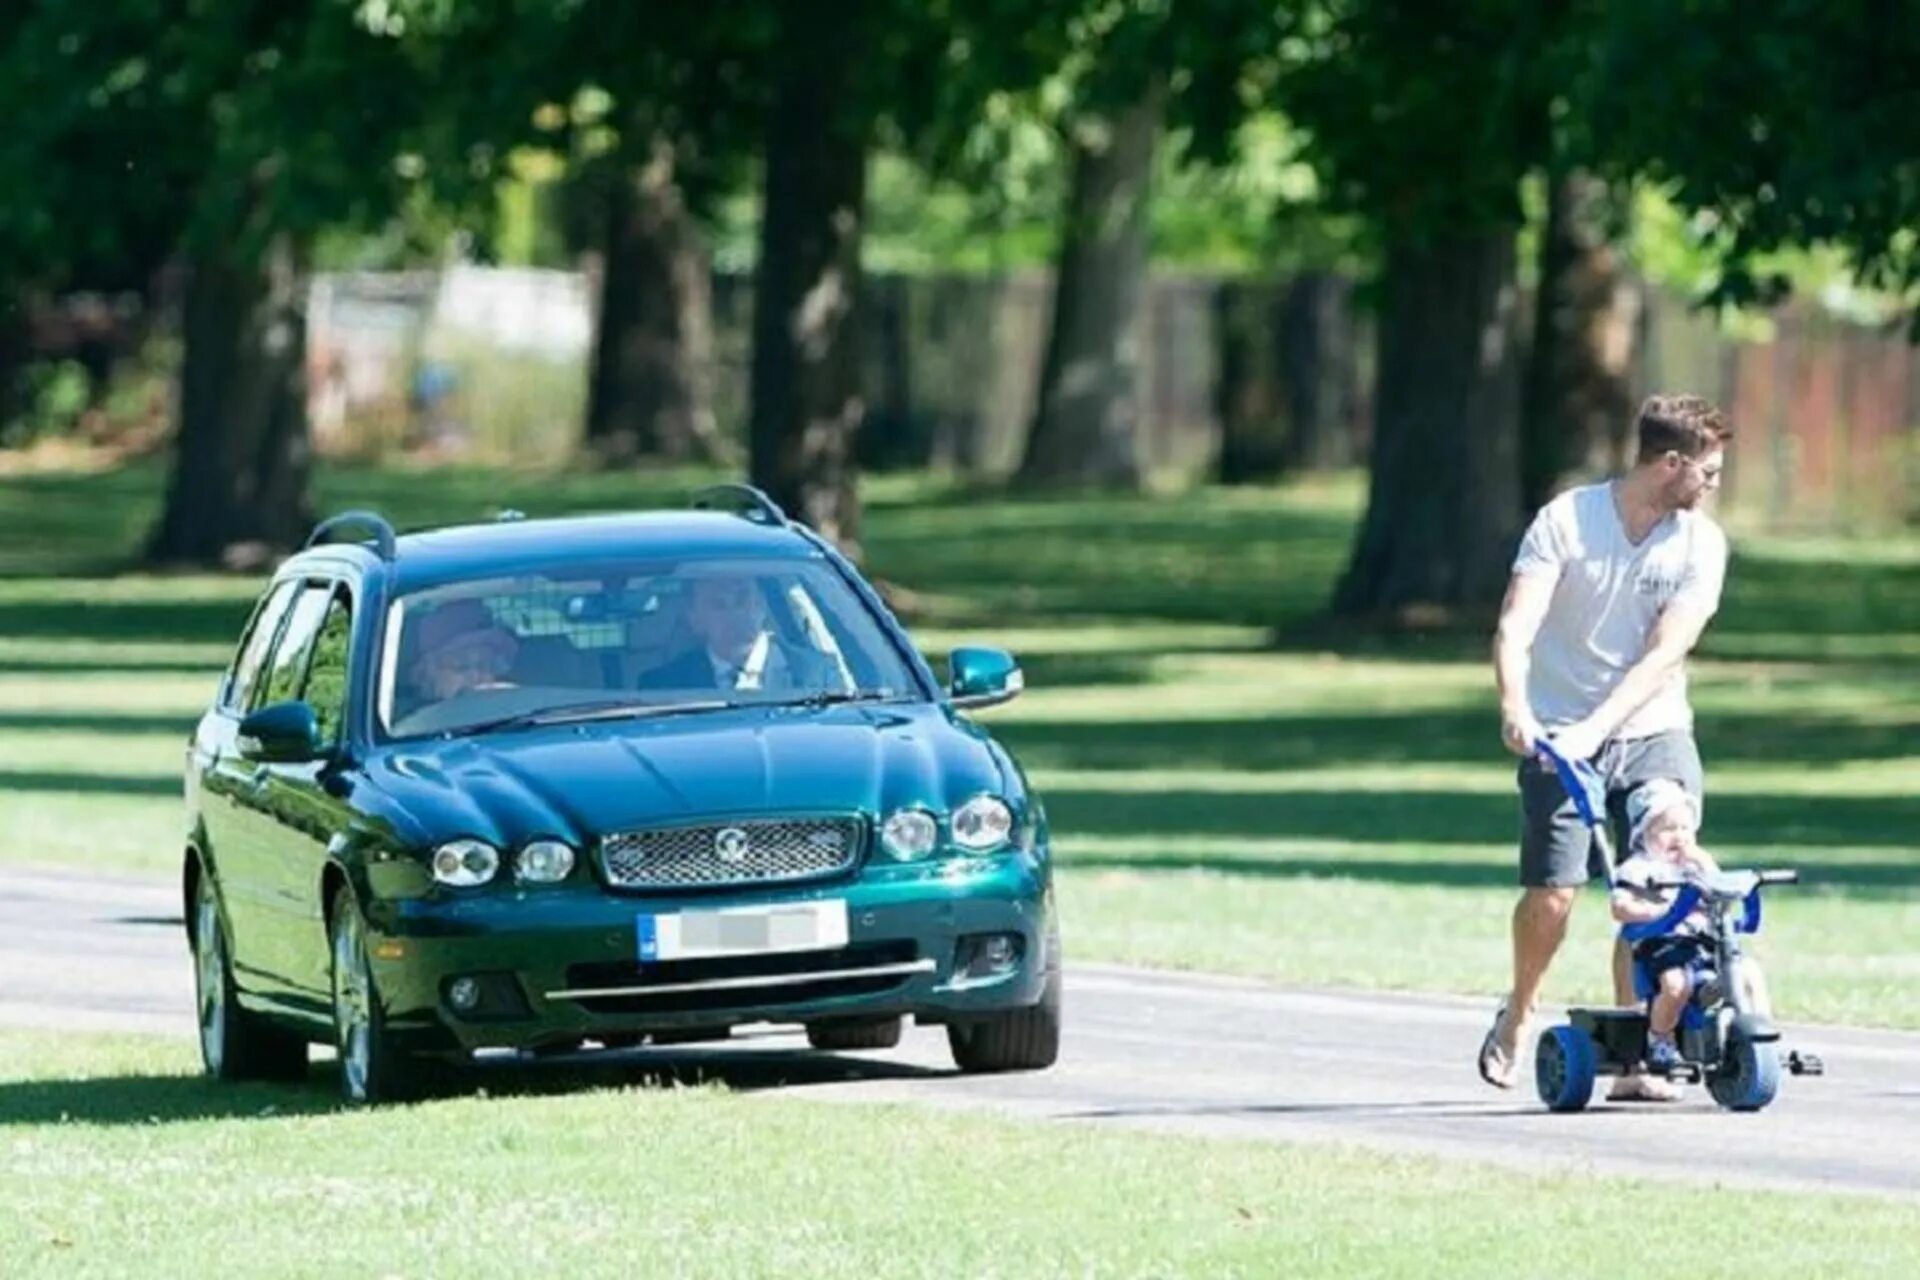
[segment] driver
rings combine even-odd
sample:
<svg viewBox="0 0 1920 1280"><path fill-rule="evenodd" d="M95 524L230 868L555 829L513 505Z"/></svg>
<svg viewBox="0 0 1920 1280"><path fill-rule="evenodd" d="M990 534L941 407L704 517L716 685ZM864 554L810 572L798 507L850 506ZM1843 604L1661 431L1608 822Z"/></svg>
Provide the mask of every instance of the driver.
<svg viewBox="0 0 1920 1280"><path fill-rule="evenodd" d="M432 701L444 701L472 691L511 686L504 678L517 653L518 643L513 634L498 623L480 600L469 598L448 602L428 613L420 623L419 649L410 671L415 685Z"/></svg>
<svg viewBox="0 0 1920 1280"><path fill-rule="evenodd" d="M776 637L768 621L766 605L757 581L749 575L707 575L691 579L685 618L698 643L671 660L643 675L642 687L730 690L803 690L820 687L817 656L795 650Z"/></svg>

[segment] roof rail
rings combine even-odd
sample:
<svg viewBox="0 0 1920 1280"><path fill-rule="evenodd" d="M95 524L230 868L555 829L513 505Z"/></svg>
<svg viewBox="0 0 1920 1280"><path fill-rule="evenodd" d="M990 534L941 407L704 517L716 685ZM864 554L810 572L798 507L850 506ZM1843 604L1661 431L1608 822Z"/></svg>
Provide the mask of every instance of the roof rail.
<svg viewBox="0 0 1920 1280"><path fill-rule="evenodd" d="M726 483L705 488L696 493L690 501L691 508L705 510L726 510L755 522L778 527L785 527L789 520L781 507L761 489L750 485L738 483Z"/></svg>
<svg viewBox="0 0 1920 1280"><path fill-rule="evenodd" d="M374 511L352 510L337 515L323 521L314 528L304 547L309 548L338 541L372 542L375 553L384 561L394 561L396 548L394 528L384 517ZM341 530L354 525L365 530L368 536L357 539L345 539L334 536Z"/></svg>

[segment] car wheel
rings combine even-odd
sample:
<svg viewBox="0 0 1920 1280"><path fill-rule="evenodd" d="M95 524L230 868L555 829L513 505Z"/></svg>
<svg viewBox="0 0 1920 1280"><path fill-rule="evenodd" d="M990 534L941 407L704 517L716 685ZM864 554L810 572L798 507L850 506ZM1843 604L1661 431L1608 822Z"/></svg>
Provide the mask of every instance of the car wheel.
<svg viewBox="0 0 1920 1280"><path fill-rule="evenodd" d="M202 873L197 886L193 940L199 1042L206 1074L218 1080L299 1080L307 1070L306 1040L272 1026L240 1006L233 982L227 940L212 878Z"/></svg>
<svg viewBox="0 0 1920 1280"><path fill-rule="evenodd" d="M902 1018L896 1016L876 1019L853 1019L815 1022L807 1025L806 1032L810 1046L816 1050L849 1051L891 1049L899 1044L902 1032Z"/></svg>
<svg viewBox="0 0 1920 1280"><path fill-rule="evenodd" d="M1045 1069L1057 1060L1062 1018L1062 979L1057 969L1049 975L1041 1000L1032 1006L964 1024L950 1024L947 1029L950 1050L961 1071L971 1073Z"/></svg>
<svg viewBox="0 0 1920 1280"><path fill-rule="evenodd" d="M335 1030L342 1094L353 1105L371 1105L399 1100L415 1094L421 1077L417 1064L396 1045L385 1024L383 1010L368 958L365 921L351 894L343 890L336 896L331 916L332 989Z"/></svg>

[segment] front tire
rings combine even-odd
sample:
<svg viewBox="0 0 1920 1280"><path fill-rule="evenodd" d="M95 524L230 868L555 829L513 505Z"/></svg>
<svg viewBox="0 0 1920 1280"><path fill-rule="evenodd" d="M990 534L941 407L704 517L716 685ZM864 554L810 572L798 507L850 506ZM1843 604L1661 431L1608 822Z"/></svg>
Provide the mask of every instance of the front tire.
<svg viewBox="0 0 1920 1280"><path fill-rule="evenodd" d="M1770 1104L1779 1089L1781 1070L1777 1046L1771 1042L1755 1042L1736 1029L1729 1036L1720 1068L1709 1075L1707 1082L1710 1094L1719 1106L1733 1111L1756 1111Z"/></svg>
<svg viewBox="0 0 1920 1280"><path fill-rule="evenodd" d="M1041 1000L1034 1005L965 1024L950 1024L947 1028L949 1046L958 1068L965 1073L978 1073L1047 1069L1057 1061L1062 1020L1062 980L1058 970L1049 974Z"/></svg>
<svg viewBox="0 0 1920 1280"><path fill-rule="evenodd" d="M202 871L197 883L193 938L199 1042L206 1075L225 1082L249 1080L297 1081L305 1076L309 1062L305 1040L273 1026L240 1006L232 976L229 949L213 880Z"/></svg>
<svg viewBox="0 0 1920 1280"><path fill-rule="evenodd" d="M1591 1036L1579 1027L1564 1025L1555 1027L1540 1038L1536 1052L1536 1085L1542 1102L1553 1112L1572 1112L1584 1109L1591 1100L1596 1074L1595 1049Z"/></svg>
<svg viewBox="0 0 1920 1280"><path fill-rule="evenodd" d="M385 1024L384 1013L369 962L364 918L350 892L343 890L336 895L330 917L333 1006L342 1095L352 1106L376 1105L408 1098L416 1094L421 1077L418 1064L398 1046Z"/></svg>

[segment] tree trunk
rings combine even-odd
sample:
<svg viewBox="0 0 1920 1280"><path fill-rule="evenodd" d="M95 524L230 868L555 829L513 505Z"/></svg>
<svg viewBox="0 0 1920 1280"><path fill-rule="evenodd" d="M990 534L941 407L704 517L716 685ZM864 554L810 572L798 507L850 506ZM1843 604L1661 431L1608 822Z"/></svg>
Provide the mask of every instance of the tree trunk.
<svg viewBox="0 0 1920 1280"><path fill-rule="evenodd" d="M1017 480L1029 484L1079 484L1138 489L1143 480L1139 441L1142 304L1147 268L1149 195L1152 162L1164 112L1164 88L1156 84L1137 102L1104 121L1088 122L1075 131L1072 183L1057 272L1051 327L1035 414Z"/></svg>
<svg viewBox="0 0 1920 1280"><path fill-rule="evenodd" d="M785 510L857 556L859 517L853 444L866 409L861 395L858 314L868 123L859 117L849 78L857 69L834 23L797 13L787 25L782 71L765 132L765 196L755 288L750 397L751 475Z"/></svg>
<svg viewBox="0 0 1920 1280"><path fill-rule="evenodd" d="M1417 624L1492 605L1500 598L1519 521L1517 448L1518 382L1514 233L1506 229L1416 245L1392 244L1387 251L1379 342L1379 379L1368 507L1351 561L1334 595L1334 613Z"/></svg>
<svg viewBox="0 0 1920 1280"><path fill-rule="evenodd" d="M310 454L304 399L305 276L300 254L283 237L256 263L235 261L216 250L201 251L189 264L183 307L184 344L173 467L162 516L147 545L148 560L258 569L277 551L300 546L313 522L307 496Z"/></svg>
<svg viewBox="0 0 1920 1280"><path fill-rule="evenodd" d="M1290 426L1280 467L1287 471L1344 467L1354 462L1354 416L1359 393L1350 281L1333 273L1309 272L1296 277L1288 286L1280 307L1278 340L1281 381Z"/></svg>
<svg viewBox="0 0 1920 1280"><path fill-rule="evenodd" d="M1331 273L1307 272L1282 285L1261 282L1223 284L1215 308L1221 362L1218 411L1222 427L1222 443L1217 478L1227 484L1267 482L1294 471L1340 467L1353 462L1358 376L1349 282Z"/></svg>
<svg viewBox="0 0 1920 1280"><path fill-rule="evenodd" d="M1291 430L1280 374L1277 327L1278 293L1268 282L1222 282L1215 296L1215 325L1220 360L1216 410L1221 426L1221 445L1216 467L1216 479L1227 485L1257 483L1279 477L1284 467Z"/></svg>
<svg viewBox="0 0 1920 1280"><path fill-rule="evenodd" d="M1537 510L1561 488L1578 478L1624 469L1633 407L1630 383L1642 298L1604 234L1605 184L1582 174L1565 174L1549 183L1548 219L1542 242L1532 350L1527 365L1521 441L1521 497L1524 511Z"/></svg>
<svg viewBox="0 0 1920 1280"><path fill-rule="evenodd" d="M586 441L589 451L606 465L624 465L639 457L708 462L720 461L725 453L712 406L713 351L710 266L704 242L676 183L674 151L661 141L646 164L611 189L598 323L587 410Z"/></svg>

